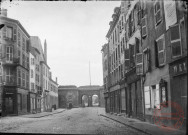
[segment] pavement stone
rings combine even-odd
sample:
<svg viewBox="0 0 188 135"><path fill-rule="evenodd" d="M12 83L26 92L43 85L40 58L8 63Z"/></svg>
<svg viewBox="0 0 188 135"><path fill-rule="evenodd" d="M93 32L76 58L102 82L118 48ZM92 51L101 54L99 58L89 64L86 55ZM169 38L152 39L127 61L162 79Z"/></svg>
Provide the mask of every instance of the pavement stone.
<svg viewBox="0 0 188 135"><path fill-rule="evenodd" d="M39 118L51 115L58 113L60 113L64 111L66 111L66 109L56 109L58 110L54 110L53 112L44 112L33 114L21 115L18 117L31 118Z"/></svg>
<svg viewBox="0 0 188 135"><path fill-rule="evenodd" d="M143 132L147 134L154 135L185 135L186 133L185 131L179 130L174 129L168 130L167 131L159 128L157 125L149 123L150 122L144 122L137 119L129 118L128 118L124 116L119 116L112 114L106 113L102 113L99 115L110 119L120 123L124 125L128 126L139 131Z"/></svg>

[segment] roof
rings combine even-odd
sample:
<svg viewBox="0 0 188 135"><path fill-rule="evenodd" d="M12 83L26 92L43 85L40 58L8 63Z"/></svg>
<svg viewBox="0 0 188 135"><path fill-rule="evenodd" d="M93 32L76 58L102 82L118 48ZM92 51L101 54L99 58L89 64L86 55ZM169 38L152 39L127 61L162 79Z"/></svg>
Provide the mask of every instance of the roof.
<svg viewBox="0 0 188 135"><path fill-rule="evenodd" d="M28 33L18 20L17 20L10 18L2 16L0 16L1 19L0 20L4 20L13 22L17 24L23 31L29 38L30 36ZM5 25L6 25L6 24L5 23Z"/></svg>

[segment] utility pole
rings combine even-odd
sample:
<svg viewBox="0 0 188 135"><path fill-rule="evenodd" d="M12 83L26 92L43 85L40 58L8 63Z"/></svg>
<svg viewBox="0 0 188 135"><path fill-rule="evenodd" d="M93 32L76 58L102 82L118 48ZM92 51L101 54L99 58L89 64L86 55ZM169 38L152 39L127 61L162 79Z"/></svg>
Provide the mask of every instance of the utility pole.
<svg viewBox="0 0 188 135"><path fill-rule="evenodd" d="M90 60L89 62L89 73L90 83L90 87L91 85L91 79L90 66Z"/></svg>

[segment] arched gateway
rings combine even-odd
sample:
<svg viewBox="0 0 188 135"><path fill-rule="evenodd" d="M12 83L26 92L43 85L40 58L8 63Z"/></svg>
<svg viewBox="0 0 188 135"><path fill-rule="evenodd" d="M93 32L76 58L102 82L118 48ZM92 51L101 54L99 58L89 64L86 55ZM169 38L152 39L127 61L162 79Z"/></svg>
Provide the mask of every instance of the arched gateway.
<svg viewBox="0 0 188 135"><path fill-rule="evenodd" d="M59 107L62 108L68 108L71 102L71 107L91 107L100 106L104 107L104 100L103 91L103 87L95 85L87 86L83 86L77 87L73 85L69 85L65 86L59 86L58 89Z"/></svg>

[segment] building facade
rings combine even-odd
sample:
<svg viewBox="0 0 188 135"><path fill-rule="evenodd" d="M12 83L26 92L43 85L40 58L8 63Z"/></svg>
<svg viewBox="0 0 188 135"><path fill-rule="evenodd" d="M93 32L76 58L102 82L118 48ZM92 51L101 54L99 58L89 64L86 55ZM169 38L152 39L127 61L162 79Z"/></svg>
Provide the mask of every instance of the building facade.
<svg viewBox="0 0 188 135"><path fill-rule="evenodd" d="M2 115L17 115L27 113L29 110L28 106L29 78L29 72L30 68L29 61L29 40L30 36L24 28L20 23L19 21L12 19L11 19L7 17L7 13L3 14L1 14L0 19L0 23L6 25L1 29L0 34L1 41L0 45L1 55L0 57L2 65L3 72L2 74L1 87L1 91Z"/></svg>
<svg viewBox="0 0 188 135"><path fill-rule="evenodd" d="M172 116L163 116L164 113L174 114L177 110L173 108L172 102L177 103L182 108L183 116L183 123L182 128L185 128L187 116L187 84L185 83L187 80L187 22L187 11L183 8L187 6L183 1L161 1L157 0L148 2L144 0L135 0L133 1L122 2L120 7L116 7L114 10L113 19L110 23L110 28L107 34L108 42L107 44L103 45L102 49L103 57L103 76L105 89L106 111L114 113L124 113L129 116L150 122L155 123L154 115L156 110L160 110L156 117L163 117L164 119L163 123L166 125L172 125L176 121L170 120ZM121 14L119 9L123 10ZM108 60L108 64L104 63ZM121 26L121 20L123 21ZM106 68L107 64L108 68Z"/></svg>
<svg viewBox="0 0 188 135"><path fill-rule="evenodd" d="M59 108L58 101L58 85L57 78L56 76L56 80L55 82L52 78L52 74L53 73L49 72L49 82L50 84L49 89L50 93L49 91L50 101L50 108L55 110L55 109Z"/></svg>
<svg viewBox="0 0 188 135"><path fill-rule="evenodd" d="M30 66L30 77L29 92L29 100L30 104L29 107L29 111L32 113L36 113L37 111L37 106L36 108L37 104L37 90L35 88L35 73L36 75L35 71L36 67L35 66L35 59L36 59L35 57L34 50L30 49L30 56L29 60Z"/></svg>
<svg viewBox="0 0 188 135"><path fill-rule="evenodd" d="M80 107L90 107L95 106L94 99L94 97L97 97L98 105L96 106L100 106L103 107L104 105L104 99L101 98L104 98L104 95L102 91L103 91L103 87L96 85L82 86L78 87L74 85L66 85L64 86L59 86L58 89L59 107L59 108Z"/></svg>

